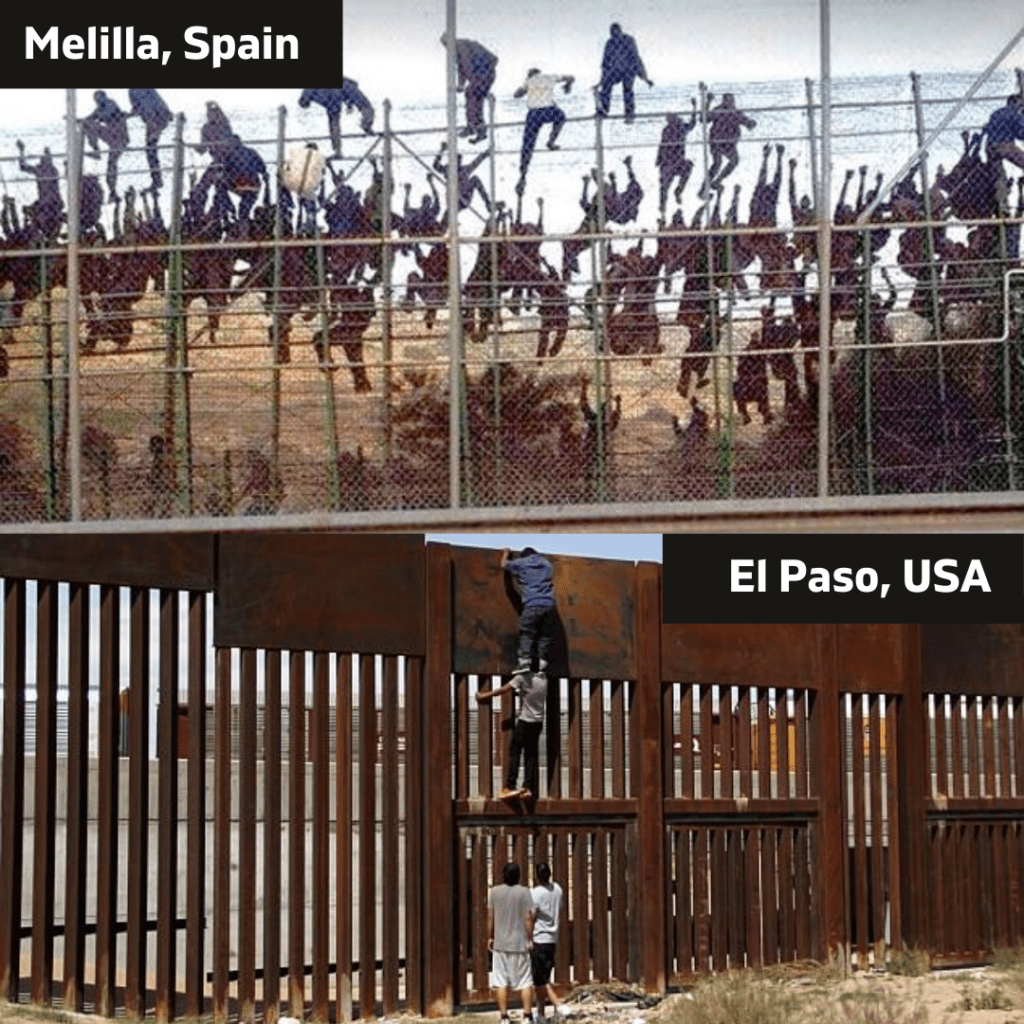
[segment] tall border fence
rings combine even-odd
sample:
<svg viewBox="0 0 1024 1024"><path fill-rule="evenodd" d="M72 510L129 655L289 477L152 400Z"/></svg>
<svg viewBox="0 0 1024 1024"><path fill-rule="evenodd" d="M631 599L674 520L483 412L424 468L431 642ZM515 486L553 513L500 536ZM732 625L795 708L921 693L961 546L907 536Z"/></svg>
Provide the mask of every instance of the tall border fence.
<svg viewBox="0 0 1024 1024"><path fill-rule="evenodd" d="M494 551L423 543L422 537L270 533L0 538L0 574L4 578L0 900L0 999L132 1018L274 1020L281 1014L340 1021L408 1010L434 1017L490 999L485 896L507 862L548 861L565 890L555 980L561 987L614 978L657 992L713 970L841 956L862 970L906 946L929 950L934 963L978 963L1023 940L1024 692L1021 626L825 625L662 625L659 565L555 557L560 639L552 665L537 804L517 811L498 799L513 709L473 701L514 663L517 612Z"/></svg>
<svg viewBox="0 0 1024 1024"><path fill-rule="evenodd" d="M50 166L58 191L81 195L65 214L30 200L44 165L7 157L0 269L0 523L189 519L213 529L223 517L284 515L353 524L423 525L431 516L500 518L521 507L556 518L755 511L839 498L861 509L924 493L961 506L1017 502L1022 425L1020 373L1024 302L1020 249L1024 180L984 143L984 126L1024 75L1003 67L982 92L956 74L835 81L827 110L813 81L735 85L744 125L735 170L706 188L719 159L712 130L724 103L705 83L664 96L671 106L640 110L635 122L595 117L588 96L559 97L568 114L559 152L541 150L522 183L515 181L524 112L510 98L489 104L489 151L464 147L455 164L466 198L449 224L442 199L449 174L444 111L382 107L375 132L343 136L325 168L324 140L301 133L284 108L244 122L245 139L218 160L197 156L180 114L171 141L127 147L105 183L84 164L72 101L66 144ZM828 176L820 149L825 118L832 138Z"/></svg>

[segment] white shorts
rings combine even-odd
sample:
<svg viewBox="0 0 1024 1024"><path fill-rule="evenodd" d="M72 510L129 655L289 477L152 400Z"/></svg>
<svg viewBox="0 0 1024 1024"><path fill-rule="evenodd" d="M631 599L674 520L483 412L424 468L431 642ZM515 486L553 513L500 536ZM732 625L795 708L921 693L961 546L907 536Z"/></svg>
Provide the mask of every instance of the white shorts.
<svg viewBox="0 0 1024 1024"><path fill-rule="evenodd" d="M509 952L493 951L492 988L511 988L515 990L520 990L531 987L533 983L530 957L528 952Z"/></svg>

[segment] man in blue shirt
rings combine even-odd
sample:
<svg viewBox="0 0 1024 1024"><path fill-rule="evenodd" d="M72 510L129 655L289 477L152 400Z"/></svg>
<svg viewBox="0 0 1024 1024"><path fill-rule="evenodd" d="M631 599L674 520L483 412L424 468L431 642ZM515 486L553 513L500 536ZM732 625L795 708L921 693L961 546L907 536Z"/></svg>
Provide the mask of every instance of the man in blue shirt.
<svg viewBox="0 0 1024 1024"><path fill-rule="evenodd" d="M508 548L502 552L501 565L512 577L522 600L519 623L517 668L511 682L493 690L479 690L475 697L480 702L492 700L508 692L515 692L520 699L520 707L510 744L506 776L499 797L506 800L523 797L535 800L538 795L539 738L543 728L547 696L547 670L557 622L551 563L528 546L518 557L512 558ZM517 788L521 759L524 763L524 783L522 788ZM538 656L538 673L532 674L532 659L535 648Z"/></svg>
<svg viewBox="0 0 1024 1024"><path fill-rule="evenodd" d="M1004 106L993 112L985 126L984 131L986 138L986 156L990 162L1005 159L1024 169L1024 151L1015 144L1016 140L1024 139L1024 94L1016 93L1009 96Z"/></svg>
<svg viewBox="0 0 1024 1024"><path fill-rule="evenodd" d="M526 547L518 557L513 558L508 548L503 552L501 563L503 569L511 575L522 601L518 633L518 652L517 675L528 675L531 671L533 652L537 652L540 674L545 676L555 631L555 598L553 584L553 568L549 561L530 547Z"/></svg>

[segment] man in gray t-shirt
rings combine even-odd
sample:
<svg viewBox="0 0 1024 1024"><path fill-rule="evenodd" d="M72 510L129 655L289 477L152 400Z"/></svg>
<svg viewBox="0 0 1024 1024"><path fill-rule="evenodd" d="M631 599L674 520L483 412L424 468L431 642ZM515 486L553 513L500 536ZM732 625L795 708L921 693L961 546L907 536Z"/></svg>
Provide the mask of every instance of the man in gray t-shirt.
<svg viewBox="0 0 1024 1024"><path fill-rule="evenodd" d="M508 991L510 987L520 991L525 1019L532 1013L533 985L529 950L532 946L534 905L530 890L520 884L520 869L518 864L511 862L505 865L503 872L503 884L495 886L488 893L488 946L493 955L492 970L494 987L502 1024L508 1024Z"/></svg>
<svg viewBox="0 0 1024 1024"><path fill-rule="evenodd" d="M509 683L490 691L481 690L476 693L477 702L491 700L507 692L514 692L520 699L519 712L510 742L507 774L498 798L505 800L524 798L536 800L538 793L539 738L543 728L547 697L547 677L544 673L528 674L517 673ZM520 760L524 760L524 780L522 789L517 788Z"/></svg>

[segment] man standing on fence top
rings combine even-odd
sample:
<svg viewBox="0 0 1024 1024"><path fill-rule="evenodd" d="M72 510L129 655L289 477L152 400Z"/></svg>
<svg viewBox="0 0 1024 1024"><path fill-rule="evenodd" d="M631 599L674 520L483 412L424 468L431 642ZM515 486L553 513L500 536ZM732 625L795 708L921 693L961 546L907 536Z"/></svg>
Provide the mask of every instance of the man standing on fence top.
<svg viewBox="0 0 1024 1024"><path fill-rule="evenodd" d="M469 39L456 39L455 45L457 72L457 89L465 92L465 107L467 124L459 133L461 137L468 137L471 144L480 142L487 138L488 129L484 113L484 100L491 91L496 78L497 56L480 43ZM440 37L442 45L447 46L448 38L446 33Z"/></svg>
<svg viewBox="0 0 1024 1024"><path fill-rule="evenodd" d="M508 991L510 987L519 990L522 1002L524 1019L532 1014L533 988L530 955L533 939L534 905L530 890L519 883L521 875L518 863L509 862L503 868L503 884L492 887L488 895L488 947L492 954L492 980L502 1024L509 1024L508 1009Z"/></svg>
<svg viewBox="0 0 1024 1024"><path fill-rule="evenodd" d="M624 33L618 23L610 25L610 35L605 44L602 60L602 73L597 104L598 116L608 116L612 89L617 84L622 83L626 124L632 123L635 116L634 79L638 77L653 88L653 82L648 76L634 38Z"/></svg>
<svg viewBox="0 0 1024 1024"><path fill-rule="evenodd" d="M155 89L128 89L131 106L131 111L128 116L140 116L146 128L145 141L147 160L150 170L152 187L154 191L162 188L162 176L159 158L158 146L161 133L173 122L173 116L167 104Z"/></svg>

